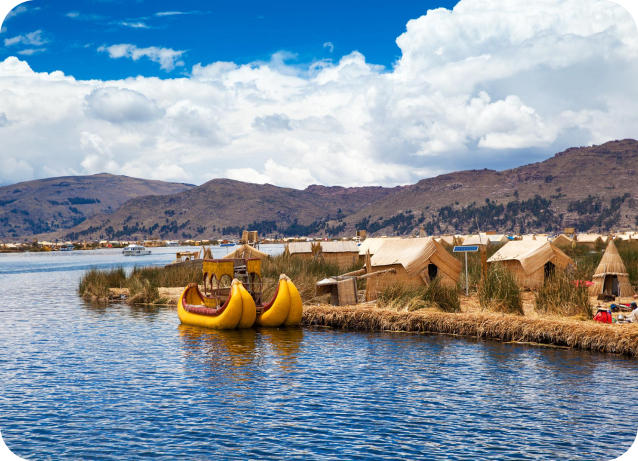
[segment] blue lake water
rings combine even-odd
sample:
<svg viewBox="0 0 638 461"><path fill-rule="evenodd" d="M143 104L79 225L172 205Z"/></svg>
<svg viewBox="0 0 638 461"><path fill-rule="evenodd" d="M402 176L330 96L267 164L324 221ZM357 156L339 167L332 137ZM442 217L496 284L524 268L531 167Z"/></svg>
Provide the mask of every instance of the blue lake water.
<svg viewBox="0 0 638 461"><path fill-rule="evenodd" d="M560 349L539 348L430 335L343 332L324 329L268 329L222 332L181 326L174 308L83 303L76 295L77 282L85 268L168 263L177 249L161 248L146 258L122 257L119 249L85 252L0 255L0 429L5 442L14 453L26 459L261 459L512 459L608 460L623 454L635 439L638 426L638 360L619 356ZM275 254L280 247L261 247ZM226 248L214 250L219 257L227 252Z"/></svg>

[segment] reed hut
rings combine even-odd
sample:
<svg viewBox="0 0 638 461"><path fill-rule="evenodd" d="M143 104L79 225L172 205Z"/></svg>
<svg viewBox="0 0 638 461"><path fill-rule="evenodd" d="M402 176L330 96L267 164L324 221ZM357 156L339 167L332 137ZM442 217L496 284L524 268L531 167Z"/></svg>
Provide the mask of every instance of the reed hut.
<svg viewBox="0 0 638 461"><path fill-rule="evenodd" d="M572 242L573 242L572 238L569 237L564 234L560 234L551 241L554 245L560 248L571 248Z"/></svg>
<svg viewBox="0 0 638 461"><path fill-rule="evenodd" d="M464 246L469 245L482 245L491 246L491 243L487 235L471 235L463 239L463 244Z"/></svg>
<svg viewBox="0 0 638 461"><path fill-rule="evenodd" d="M507 235L503 234L494 234L492 235L486 235L486 236L491 244L501 245L506 243L509 242Z"/></svg>
<svg viewBox="0 0 638 461"><path fill-rule="evenodd" d="M362 242L358 247L359 261L361 262L365 262L366 254L368 251L372 257L384 243L388 241L397 240L402 240L399 238L373 238L371 237Z"/></svg>
<svg viewBox="0 0 638 461"><path fill-rule="evenodd" d="M463 240L460 236L448 235L444 235L439 237L435 237L435 240L446 248L453 248L454 246L458 246L463 244Z"/></svg>
<svg viewBox="0 0 638 461"><path fill-rule="evenodd" d="M576 241L578 245L582 245L593 250L595 250L603 246L607 243L608 237L604 237L599 234L580 234L576 236Z"/></svg>
<svg viewBox="0 0 638 461"><path fill-rule="evenodd" d="M501 264L516 276L519 286L523 288L536 289L541 287L547 277L551 276L557 270L566 270L570 265L575 266L574 261L552 243L545 240L521 240L509 242L504 246L488 260L488 265L497 262Z"/></svg>
<svg viewBox="0 0 638 461"><path fill-rule="evenodd" d="M315 245L311 242L291 242L285 245L284 254L293 257L305 259L313 259L317 253L317 249L318 245Z"/></svg>
<svg viewBox="0 0 638 461"><path fill-rule="evenodd" d="M352 267L359 259L359 249L357 241L333 241L331 242L320 242L319 251L320 256L326 263L336 263L339 267L341 269Z"/></svg>
<svg viewBox="0 0 638 461"><path fill-rule="evenodd" d="M443 285L454 286L458 283L462 267L462 263L453 256L440 244L433 237L413 239L387 239L370 259L369 273L384 271L395 268L396 273L388 273L368 280L366 299L371 300L376 299L378 293L388 287L397 284L416 286L423 286L428 284L436 277Z"/></svg>
<svg viewBox="0 0 638 461"><path fill-rule="evenodd" d="M243 259L258 258L263 260L268 258L270 256L268 254L259 250L252 246L247 244L244 244L239 246L233 251L222 258L223 259Z"/></svg>
<svg viewBox="0 0 638 461"><path fill-rule="evenodd" d="M626 268L621 258L613 241L611 238L604 252L602 259L595 272L593 278L594 285L589 288L592 295L598 295L604 293L616 296L625 297L632 297L635 293L633 287L631 286Z"/></svg>

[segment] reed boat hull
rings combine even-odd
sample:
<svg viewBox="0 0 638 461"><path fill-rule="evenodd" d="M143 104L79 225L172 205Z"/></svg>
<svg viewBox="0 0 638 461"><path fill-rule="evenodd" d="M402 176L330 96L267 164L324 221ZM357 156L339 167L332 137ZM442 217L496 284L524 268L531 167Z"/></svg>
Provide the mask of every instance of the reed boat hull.
<svg viewBox="0 0 638 461"><path fill-rule="evenodd" d="M189 285L184 291L180 297L178 303L178 317L183 324L215 329L235 329L239 325L243 312L243 305L242 296L237 284L233 282L230 294L225 304L219 307L211 306L206 306L207 301L203 296L195 284Z"/></svg>

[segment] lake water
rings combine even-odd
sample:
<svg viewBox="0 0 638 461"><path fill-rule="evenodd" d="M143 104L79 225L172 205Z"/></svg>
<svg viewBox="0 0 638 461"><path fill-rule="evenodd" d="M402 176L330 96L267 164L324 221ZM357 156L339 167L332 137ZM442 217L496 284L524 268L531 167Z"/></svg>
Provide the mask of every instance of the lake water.
<svg viewBox="0 0 638 461"><path fill-rule="evenodd" d="M75 290L85 268L168 263L177 249L161 248L144 258L122 257L119 249L85 252L0 255L0 429L5 442L14 453L26 459L124 459L131 458L178 459L513 459L609 460L624 453L635 439L638 426L638 360L611 355L468 340L436 335L343 332L324 329L268 329L222 332L181 326L174 308L95 304L80 301ZM263 249L280 253L281 246ZM217 257L227 253L225 248L216 250Z"/></svg>

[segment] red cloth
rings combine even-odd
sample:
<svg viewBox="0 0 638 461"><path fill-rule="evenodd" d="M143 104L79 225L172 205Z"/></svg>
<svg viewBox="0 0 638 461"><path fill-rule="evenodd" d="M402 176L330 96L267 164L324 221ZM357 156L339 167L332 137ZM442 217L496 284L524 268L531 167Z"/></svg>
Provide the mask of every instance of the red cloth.
<svg viewBox="0 0 638 461"><path fill-rule="evenodd" d="M581 280L576 280L572 282L574 283L574 285L581 287L589 287L594 285L594 283L589 281Z"/></svg>
<svg viewBox="0 0 638 461"><path fill-rule="evenodd" d="M596 314L593 320L598 322L605 323L612 323L612 318L611 314L607 311L603 311L601 310L596 313Z"/></svg>

